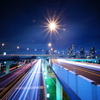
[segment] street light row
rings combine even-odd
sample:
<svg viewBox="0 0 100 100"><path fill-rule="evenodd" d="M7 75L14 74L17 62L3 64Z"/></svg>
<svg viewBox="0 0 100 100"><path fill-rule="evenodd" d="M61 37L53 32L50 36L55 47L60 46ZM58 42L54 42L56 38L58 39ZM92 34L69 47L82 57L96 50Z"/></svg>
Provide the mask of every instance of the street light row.
<svg viewBox="0 0 100 100"><path fill-rule="evenodd" d="M6 46L4 45L6 44L2 43L2 47ZM20 49L20 46L15 47L18 49ZM26 50L31 50L28 48L26 48ZM37 51L37 49L34 49L34 51ZM41 51L44 52L44 50Z"/></svg>
<svg viewBox="0 0 100 100"><path fill-rule="evenodd" d="M50 43L48 43L49 48L50 46L50 51L53 51L53 48L51 46L53 45ZM56 50L54 50L54 52L60 54L61 52L59 52ZM6 46L4 45L6 44L2 43L2 47ZM18 46L15 48L20 49L20 46ZM27 51L31 49L30 48L26 48ZM42 49L42 52L44 52L46 51ZM34 51L37 51L37 49L34 49ZM62 51L63 55L64 53L64 51Z"/></svg>

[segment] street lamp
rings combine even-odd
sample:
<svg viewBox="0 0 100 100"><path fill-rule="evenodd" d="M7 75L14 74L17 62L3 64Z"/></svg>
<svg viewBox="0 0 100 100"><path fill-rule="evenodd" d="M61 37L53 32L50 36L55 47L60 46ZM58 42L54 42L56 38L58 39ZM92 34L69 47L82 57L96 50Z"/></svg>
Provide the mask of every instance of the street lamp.
<svg viewBox="0 0 100 100"><path fill-rule="evenodd" d="M49 34L50 32L50 43L48 43L48 46L51 47L52 46L51 42L52 44L51 40L52 42L52 33L58 33L57 29L59 29L59 24L58 26L59 21L58 23L58 18L57 18L53 17L55 18L50 18L48 19L47 17L47 21L48 21L46 28L47 27L46 31L47 29ZM51 58L51 63L52 61L52 56ZM52 62L51 65L52 67ZM51 55L51 52L50 53Z"/></svg>
<svg viewBox="0 0 100 100"><path fill-rule="evenodd" d="M56 28L57 27L55 22L50 22L49 27L51 31L55 30Z"/></svg>
<svg viewBox="0 0 100 100"><path fill-rule="evenodd" d="M48 46L51 47L53 45L50 43L48 43Z"/></svg>
<svg viewBox="0 0 100 100"><path fill-rule="evenodd" d="M37 51L37 49L34 50Z"/></svg>
<svg viewBox="0 0 100 100"><path fill-rule="evenodd" d="M46 30L44 30L48 32L46 33L50 33L50 44L51 42L52 34L55 33L59 34L58 33L58 31L57 30L61 28L59 27L63 26L58 24L60 23L59 18L61 17L53 15L52 17L48 16L50 17L46 18L47 22L44 24L46 24L45 28L46 26ZM50 46L52 45L47 45Z"/></svg>
<svg viewBox="0 0 100 100"><path fill-rule="evenodd" d="M29 50L29 48L26 49Z"/></svg>
<svg viewBox="0 0 100 100"><path fill-rule="evenodd" d="M3 48L5 44L3 42L2 44L2 54L3 52Z"/></svg>
<svg viewBox="0 0 100 100"><path fill-rule="evenodd" d="M44 53L44 50L41 51Z"/></svg>
<svg viewBox="0 0 100 100"><path fill-rule="evenodd" d="M21 47L17 46L17 50L18 49Z"/></svg>
<svg viewBox="0 0 100 100"><path fill-rule="evenodd" d="M6 44L2 43L2 47Z"/></svg>
<svg viewBox="0 0 100 100"><path fill-rule="evenodd" d="M60 52L57 53L60 54Z"/></svg>
<svg viewBox="0 0 100 100"><path fill-rule="evenodd" d="M48 43L48 47L50 47L53 45L50 43ZM50 50L49 53L51 54ZM51 48L49 48L49 49L50 49Z"/></svg>
<svg viewBox="0 0 100 100"><path fill-rule="evenodd" d="M25 48L27 49L27 54L29 49L29 48Z"/></svg>
<svg viewBox="0 0 100 100"><path fill-rule="evenodd" d="M51 48L51 52L53 49L54 48Z"/></svg>
<svg viewBox="0 0 100 100"><path fill-rule="evenodd" d="M20 51L18 49L21 47L17 46L17 51Z"/></svg>
<svg viewBox="0 0 100 100"><path fill-rule="evenodd" d="M48 28L46 30L48 34L49 32L50 34L54 33L58 33L57 29L61 29L60 28L61 25L59 25L60 21L59 22L59 17L51 16L53 17L46 18L47 22L46 24L45 22L46 26L44 26Z"/></svg>

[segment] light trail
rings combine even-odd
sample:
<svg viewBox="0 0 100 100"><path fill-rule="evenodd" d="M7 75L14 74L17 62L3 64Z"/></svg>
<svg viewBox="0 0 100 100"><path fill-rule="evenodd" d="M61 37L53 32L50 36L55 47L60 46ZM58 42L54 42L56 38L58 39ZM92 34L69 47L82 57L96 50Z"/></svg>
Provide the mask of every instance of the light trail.
<svg viewBox="0 0 100 100"><path fill-rule="evenodd" d="M86 70L81 69L79 68L75 68L81 71L83 71L94 75L99 76L100 76L99 74L95 74L97 73L92 71Z"/></svg>
<svg viewBox="0 0 100 100"><path fill-rule="evenodd" d="M88 68L95 70L100 71L100 66L98 65L94 65L87 63L85 64L84 62L84 64L79 62L67 61L64 59L57 59L57 61L63 62L75 65L83 67Z"/></svg>
<svg viewBox="0 0 100 100"><path fill-rule="evenodd" d="M40 78L41 74L40 76L41 72L41 60L39 60L31 69L27 74L24 79L23 79L19 85L8 99L9 100L38 100L39 92L40 92L39 89L41 89L40 85L41 83L40 82Z"/></svg>
<svg viewBox="0 0 100 100"><path fill-rule="evenodd" d="M12 82L12 78L13 80L17 78L15 77L17 77L22 73L29 68L30 68L30 64L28 64L18 70L12 74L10 74L12 75L0 82L0 88L3 87L5 87L7 84L8 83Z"/></svg>

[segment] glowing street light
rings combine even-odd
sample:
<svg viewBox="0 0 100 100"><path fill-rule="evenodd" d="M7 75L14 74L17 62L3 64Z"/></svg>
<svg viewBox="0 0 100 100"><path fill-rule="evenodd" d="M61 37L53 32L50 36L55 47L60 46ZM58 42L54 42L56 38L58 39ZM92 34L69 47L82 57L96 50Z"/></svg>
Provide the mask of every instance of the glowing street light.
<svg viewBox="0 0 100 100"><path fill-rule="evenodd" d="M2 43L2 47L6 44Z"/></svg>
<svg viewBox="0 0 100 100"><path fill-rule="evenodd" d="M48 31L46 32L51 34L54 33L58 33L57 29L61 29L60 28L61 25L59 25L60 21L59 22L59 17L56 17L55 15L51 17L49 16L50 17L46 18L47 22L44 24L46 24L45 28L46 26L46 30L44 31Z"/></svg>
<svg viewBox="0 0 100 100"><path fill-rule="evenodd" d="M44 52L44 50L41 51Z"/></svg>
<svg viewBox="0 0 100 100"><path fill-rule="evenodd" d="M37 51L37 49L34 50Z"/></svg>
<svg viewBox="0 0 100 100"><path fill-rule="evenodd" d="M29 48L26 49L29 50Z"/></svg>
<svg viewBox="0 0 100 100"><path fill-rule="evenodd" d="M3 55L6 55L6 52L4 52Z"/></svg>
<svg viewBox="0 0 100 100"><path fill-rule="evenodd" d="M3 48L5 44L3 42L2 44L2 51L3 53Z"/></svg>
<svg viewBox="0 0 100 100"><path fill-rule="evenodd" d="M50 49L53 50L53 48Z"/></svg>
<svg viewBox="0 0 100 100"><path fill-rule="evenodd" d="M50 34L50 43L48 43L48 47L51 47L52 46L51 42L52 44L52 34L57 35L58 33L58 31L56 30L60 29L60 26L62 26L58 24L60 23L59 18L60 17L58 17L54 15L55 16L50 17L50 15L47 19L46 17L47 22L45 23L46 27L45 25L46 29L44 30L47 31L47 34ZM52 51L52 50L51 49L51 51ZM50 53L51 55L51 52Z"/></svg>
<svg viewBox="0 0 100 100"><path fill-rule="evenodd" d="M60 52L57 53L60 54Z"/></svg>
<svg viewBox="0 0 100 100"><path fill-rule="evenodd" d="M53 45L50 43L48 43L48 46L51 47Z"/></svg>
<svg viewBox="0 0 100 100"><path fill-rule="evenodd" d="M54 21L50 21L48 24L48 31L50 34L54 33L58 33L57 29L58 27L56 22Z"/></svg>
<svg viewBox="0 0 100 100"><path fill-rule="evenodd" d="M17 50L18 49L21 47L17 46Z"/></svg>
<svg viewBox="0 0 100 100"><path fill-rule="evenodd" d="M56 29L56 27L57 27L55 22L51 22L49 25L49 27L51 31Z"/></svg>

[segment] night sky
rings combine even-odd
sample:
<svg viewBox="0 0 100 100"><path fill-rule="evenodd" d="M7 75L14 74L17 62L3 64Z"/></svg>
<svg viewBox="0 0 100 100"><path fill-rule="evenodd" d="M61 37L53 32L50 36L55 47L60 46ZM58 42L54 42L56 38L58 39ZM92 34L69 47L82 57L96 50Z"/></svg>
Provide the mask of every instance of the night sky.
<svg viewBox="0 0 100 100"><path fill-rule="evenodd" d="M5 45L2 49L2 44L0 47L0 52L5 51L9 54L18 53L22 54L25 53L29 53L34 54L34 53L38 54L43 53L42 50L46 50L49 49L47 44L50 42L50 34L47 34L47 31L45 31L46 27L44 27L47 22L46 18L48 18L54 16L59 19L59 21L60 29L56 30L60 33L58 34L52 34L52 47L57 50L61 52L64 51L69 48L71 44L74 44L76 48L76 52L80 47L84 47L85 51L89 51L90 47L95 47L97 53L100 53L100 0L0 0L0 44L5 43ZM20 48L18 51L16 48L18 45ZM31 49L28 51L25 49L27 48ZM38 49L35 52L34 49Z"/></svg>

